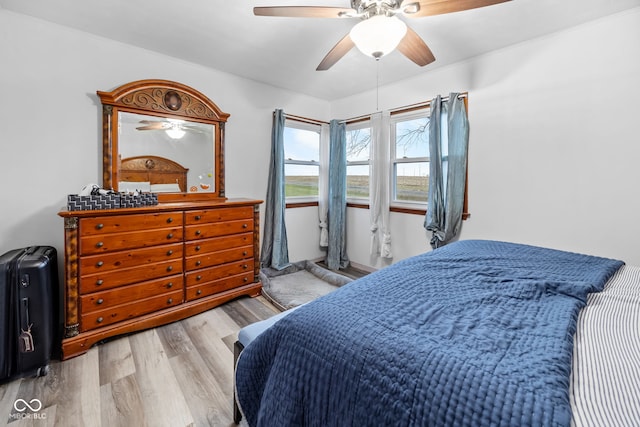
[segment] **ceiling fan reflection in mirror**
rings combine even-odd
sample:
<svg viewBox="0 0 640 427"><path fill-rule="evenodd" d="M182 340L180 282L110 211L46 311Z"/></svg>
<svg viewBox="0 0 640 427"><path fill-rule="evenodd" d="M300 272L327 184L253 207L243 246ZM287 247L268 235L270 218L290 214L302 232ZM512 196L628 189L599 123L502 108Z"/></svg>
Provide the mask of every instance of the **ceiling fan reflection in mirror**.
<svg viewBox="0 0 640 427"><path fill-rule="evenodd" d="M140 120L139 123L144 125L135 128L140 131L149 130L164 130L169 137L173 139L180 139L189 131L199 133L204 133L202 129L196 124L187 124L184 120L168 119L165 121Z"/></svg>
<svg viewBox="0 0 640 427"><path fill-rule="evenodd" d="M329 69L355 46L366 55L373 57L377 60L397 48L404 55L419 66L424 66L435 61L433 53L417 33L396 16L403 15L410 18L431 16L467 10L505 2L511 0L351 0L351 8L312 6L288 6L254 7L254 14L260 16L331 18L358 18L362 20L333 47L318 66L316 70L320 71Z"/></svg>

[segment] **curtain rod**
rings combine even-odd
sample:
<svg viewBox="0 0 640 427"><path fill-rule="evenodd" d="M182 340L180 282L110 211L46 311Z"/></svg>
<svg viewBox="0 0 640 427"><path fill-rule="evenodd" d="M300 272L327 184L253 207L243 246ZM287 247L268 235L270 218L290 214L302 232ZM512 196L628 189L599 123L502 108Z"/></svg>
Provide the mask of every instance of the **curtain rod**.
<svg viewBox="0 0 640 427"><path fill-rule="evenodd" d="M285 113L284 115L286 119L287 119L304 123L321 125L324 124L330 124L327 122L310 118Z"/></svg>
<svg viewBox="0 0 640 427"><path fill-rule="evenodd" d="M431 104L431 100L413 104L406 106L394 108L389 110L391 115L418 109L429 107ZM370 119L370 118L373 113L346 119L341 121L341 123L350 124L356 123ZM458 99L468 98L468 92L458 94ZM450 96L441 97L441 101L448 101Z"/></svg>
<svg viewBox="0 0 640 427"><path fill-rule="evenodd" d="M389 110L391 115L427 107L431 106L431 100L422 102L401 107L394 108ZM286 119L287 119L304 123L320 125L329 124L328 122L306 117L284 113ZM368 120L371 118L372 113L342 120L339 123L352 124ZM458 94L458 99L468 98L468 92ZM441 97L442 101L448 101L450 96Z"/></svg>

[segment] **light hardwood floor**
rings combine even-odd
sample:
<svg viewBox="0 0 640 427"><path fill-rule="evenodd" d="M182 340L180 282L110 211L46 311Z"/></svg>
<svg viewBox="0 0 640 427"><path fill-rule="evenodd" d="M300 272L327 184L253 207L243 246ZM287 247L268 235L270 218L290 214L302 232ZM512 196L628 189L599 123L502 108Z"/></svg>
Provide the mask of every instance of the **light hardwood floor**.
<svg viewBox="0 0 640 427"><path fill-rule="evenodd" d="M63 362L55 361L50 365L50 371L46 377L20 379L0 385L0 425L20 426L137 426L157 427L162 426L232 426L233 366L233 346L239 330L248 324L271 317L279 311L261 296L256 298L242 298L190 318L161 327L114 339L93 347L85 354ZM42 409L35 413L27 409L23 419L13 405L19 398L37 407L36 398L42 403Z"/></svg>

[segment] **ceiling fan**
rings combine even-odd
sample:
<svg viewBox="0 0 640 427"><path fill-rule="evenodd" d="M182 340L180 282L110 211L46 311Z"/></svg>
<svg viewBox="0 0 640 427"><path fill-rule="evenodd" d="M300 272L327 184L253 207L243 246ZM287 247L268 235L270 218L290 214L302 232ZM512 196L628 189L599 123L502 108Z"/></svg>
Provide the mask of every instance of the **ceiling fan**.
<svg viewBox="0 0 640 427"><path fill-rule="evenodd" d="M434 55L420 36L395 15L403 15L412 18L430 16L467 10L505 2L511 0L351 0L351 8L312 6L288 6L254 7L254 15L262 16L329 18L358 18L362 21L355 25L350 32L339 41L324 58L316 70L320 71L329 69L355 46L364 53L378 59L396 48L404 55L419 66L424 66L435 61Z"/></svg>
<svg viewBox="0 0 640 427"><path fill-rule="evenodd" d="M191 125L184 122L183 120L168 119L165 121L140 120L139 123L145 125L143 126L136 127L137 130L163 130L173 139L179 139L183 137L187 131L199 133L204 133L202 127L195 124Z"/></svg>

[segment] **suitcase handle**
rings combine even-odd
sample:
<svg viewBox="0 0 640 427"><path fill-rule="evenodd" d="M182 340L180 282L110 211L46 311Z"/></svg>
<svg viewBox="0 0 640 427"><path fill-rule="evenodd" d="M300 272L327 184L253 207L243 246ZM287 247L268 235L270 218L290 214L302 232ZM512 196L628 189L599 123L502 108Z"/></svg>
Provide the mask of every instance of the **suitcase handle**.
<svg viewBox="0 0 640 427"><path fill-rule="evenodd" d="M22 304L23 306L26 319L26 325L28 329L30 324L29 307L29 299L27 298L23 298L22 300Z"/></svg>

